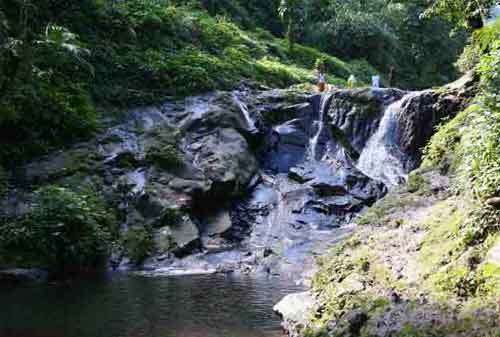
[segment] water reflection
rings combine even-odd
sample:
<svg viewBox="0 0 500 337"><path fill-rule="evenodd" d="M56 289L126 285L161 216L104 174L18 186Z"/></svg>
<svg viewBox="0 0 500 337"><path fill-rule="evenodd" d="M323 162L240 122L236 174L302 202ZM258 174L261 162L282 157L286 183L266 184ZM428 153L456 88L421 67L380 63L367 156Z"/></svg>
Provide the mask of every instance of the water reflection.
<svg viewBox="0 0 500 337"><path fill-rule="evenodd" d="M4 289L0 289L0 336L5 337L178 337L274 337L281 336L280 321L272 311L272 306L285 295L299 289L290 282L283 279L216 275L195 277L163 278L147 278L122 275L115 275L97 280L87 280L67 285Z"/></svg>

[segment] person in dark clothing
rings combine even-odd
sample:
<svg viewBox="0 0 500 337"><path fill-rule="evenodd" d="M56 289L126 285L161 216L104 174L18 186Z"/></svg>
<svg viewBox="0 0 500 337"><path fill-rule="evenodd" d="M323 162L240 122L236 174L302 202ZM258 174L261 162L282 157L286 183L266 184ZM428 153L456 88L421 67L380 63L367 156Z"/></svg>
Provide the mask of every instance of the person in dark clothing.
<svg viewBox="0 0 500 337"><path fill-rule="evenodd" d="M389 70L388 81L388 87L391 87L395 85L395 67L392 65L391 65Z"/></svg>

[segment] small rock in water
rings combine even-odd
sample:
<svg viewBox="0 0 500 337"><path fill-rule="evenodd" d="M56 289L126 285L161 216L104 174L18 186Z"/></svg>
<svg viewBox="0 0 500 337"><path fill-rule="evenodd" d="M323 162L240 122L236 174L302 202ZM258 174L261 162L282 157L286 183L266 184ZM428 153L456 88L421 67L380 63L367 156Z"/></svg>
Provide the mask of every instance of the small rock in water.
<svg viewBox="0 0 500 337"><path fill-rule="evenodd" d="M266 248L263 253L263 257L265 258L270 256L271 255L275 254L273 250L270 248Z"/></svg>

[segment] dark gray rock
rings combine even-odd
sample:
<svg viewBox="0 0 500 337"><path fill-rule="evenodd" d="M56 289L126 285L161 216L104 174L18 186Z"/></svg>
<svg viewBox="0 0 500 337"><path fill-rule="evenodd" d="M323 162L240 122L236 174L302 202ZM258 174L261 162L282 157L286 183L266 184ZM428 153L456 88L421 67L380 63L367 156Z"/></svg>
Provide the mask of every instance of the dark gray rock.
<svg viewBox="0 0 500 337"><path fill-rule="evenodd" d="M22 283L45 282L48 280L48 272L40 269L8 269L6 270L0 270L0 283L18 284Z"/></svg>
<svg viewBox="0 0 500 337"><path fill-rule="evenodd" d="M185 215L182 220L177 224L169 226L166 226L157 230L154 237L155 244L160 254L163 254L167 252L171 252L178 256L183 256L193 252L200 247L200 234L196 225Z"/></svg>
<svg viewBox="0 0 500 337"><path fill-rule="evenodd" d="M356 90L338 90L333 93L331 103L329 107L328 115L330 123L343 133L352 148L359 153L363 148L371 135L375 132L382 117L385 107L398 100L404 96L405 92L395 89L358 89Z"/></svg>
<svg viewBox="0 0 500 337"><path fill-rule="evenodd" d="M360 331L365 323L368 321L368 314L364 311L360 309L357 309L352 311L347 314L340 320L334 322L330 322L327 324L328 336L333 337L356 337L360 336Z"/></svg>

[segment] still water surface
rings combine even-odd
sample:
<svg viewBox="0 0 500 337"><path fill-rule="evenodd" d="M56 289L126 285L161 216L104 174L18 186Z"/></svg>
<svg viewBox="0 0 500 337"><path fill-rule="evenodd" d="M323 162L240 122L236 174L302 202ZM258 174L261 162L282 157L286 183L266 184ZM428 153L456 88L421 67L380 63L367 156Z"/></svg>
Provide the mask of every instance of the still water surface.
<svg viewBox="0 0 500 337"><path fill-rule="evenodd" d="M64 285L53 285L17 288L0 288L0 337L11 337L281 337L280 319L272 312L272 306L285 295L300 290L293 282L277 278L215 275L190 277L160 278L152 278L122 275L107 276L99 279L84 280Z"/></svg>

